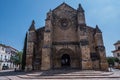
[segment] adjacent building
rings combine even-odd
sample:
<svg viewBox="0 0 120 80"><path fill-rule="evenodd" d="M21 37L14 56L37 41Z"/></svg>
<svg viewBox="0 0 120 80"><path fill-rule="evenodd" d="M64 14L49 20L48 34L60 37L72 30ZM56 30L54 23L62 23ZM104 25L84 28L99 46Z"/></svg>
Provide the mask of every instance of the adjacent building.
<svg viewBox="0 0 120 80"><path fill-rule="evenodd" d="M72 7L65 3L63 3L54 9L49 11L47 14L45 22L45 26L38 28L40 29L35 29L35 22L33 21L28 31L27 35L27 39L26 41L27 45L26 50L26 61L25 59L26 64L25 69L26 71L35 70L46 70L53 69L72 68L76 68L82 70L100 70L107 71L108 69L108 64L106 59L106 55L105 48L103 41L102 33L97 24L94 29L93 27L87 25L86 23L84 10L80 3L77 9L72 8Z"/></svg>
<svg viewBox="0 0 120 80"><path fill-rule="evenodd" d="M11 60L11 56L15 56L18 51L18 50L15 49L9 46L8 46L1 44L0 45L0 70L7 69L14 68L14 64Z"/></svg>
<svg viewBox="0 0 120 80"><path fill-rule="evenodd" d="M114 64L116 68L119 68L120 69L120 44L120 40L118 41L113 45L115 46L115 50L111 52L113 52L114 59L115 58L119 59L119 60L116 60L118 61L114 63L116 64Z"/></svg>
<svg viewBox="0 0 120 80"><path fill-rule="evenodd" d="M115 48L115 50L111 52L113 52L113 55L114 57L119 59L120 61L120 40L118 41L114 44Z"/></svg>

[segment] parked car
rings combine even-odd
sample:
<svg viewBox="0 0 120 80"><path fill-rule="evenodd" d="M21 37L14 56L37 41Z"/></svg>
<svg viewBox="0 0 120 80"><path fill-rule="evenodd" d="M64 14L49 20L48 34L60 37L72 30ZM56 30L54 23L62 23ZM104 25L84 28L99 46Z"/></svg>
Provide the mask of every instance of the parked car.
<svg viewBox="0 0 120 80"><path fill-rule="evenodd" d="M7 66L3 66L2 69L3 70L9 69L9 67Z"/></svg>

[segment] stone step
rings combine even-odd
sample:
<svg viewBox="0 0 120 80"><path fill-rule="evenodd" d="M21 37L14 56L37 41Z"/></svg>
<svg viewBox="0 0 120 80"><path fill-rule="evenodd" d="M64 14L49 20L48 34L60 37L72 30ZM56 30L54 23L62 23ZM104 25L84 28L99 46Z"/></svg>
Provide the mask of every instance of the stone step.
<svg viewBox="0 0 120 80"><path fill-rule="evenodd" d="M44 73L43 74L41 73L31 74L27 74L27 76L107 76L113 74L112 72L106 73L108 72L104 73L106 72L102 73L70 73L58 74L52 74L48 73L50 74L46 73L48 74Z"/></svg>
<svg viewBox="0 0 120 80"><path fill-rule="evenodd" d="M96 78L120 78L120 76L108 76L110 77L106 76L33 76L35 77L31 76L26 76L22 77L24 76L19 76L20 78L27 79L83 79Z"/></svg>
<svg viewBox="0 0 120 80"><path fill-rule="evenodd" d="M20 78L29 79L77 79L81 78L79 79L83 78L87 79L88 78L109 78L107 77L111 78L109 77L114 78L118 78L119 77L120 79L120 76L110 76L114 73L112 72L108 72L94 71L74 71L76 72L72 71L73 72L69 71L67 72L63 71L62 74L60 70L60 72L58 71L46 71L48 72L44 71L42 72L37 72L29 73L25 75L19 75Z"/></svg>

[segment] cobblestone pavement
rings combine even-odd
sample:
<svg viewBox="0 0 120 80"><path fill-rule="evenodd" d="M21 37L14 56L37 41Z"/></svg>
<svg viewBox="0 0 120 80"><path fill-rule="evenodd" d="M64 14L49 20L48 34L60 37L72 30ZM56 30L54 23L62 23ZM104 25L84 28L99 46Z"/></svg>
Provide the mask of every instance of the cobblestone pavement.
<svg viewBox="0 0 120 80"><path fill-rule="evenodd" d="M109 72L93 71L73 71L75 70L69 71L62 71L64 70L60 71L62 70L53 71L45 72L47 71L43 72L45 71L39 72L31 72L27 73L23 72L15 72L12 70L6 70L4 71L0 71L0 80L120 80L120 70L114 70L113 72Z"/></svg>

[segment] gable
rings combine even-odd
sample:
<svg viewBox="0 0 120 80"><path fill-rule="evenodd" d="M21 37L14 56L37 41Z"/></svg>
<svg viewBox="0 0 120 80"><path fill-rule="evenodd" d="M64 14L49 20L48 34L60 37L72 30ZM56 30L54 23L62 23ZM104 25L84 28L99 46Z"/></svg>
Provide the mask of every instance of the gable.
<svg viewBox="0 0 120 80"><path fill-rule="evenodd" d="M52 11L55 11L61 9L66 9L64 8L69 9L75 11L75 9L68 5L69 4L63 3L57 7Z"/></svg>
<svg viewBox="0 0 120 80"><path fill-rule="evenodd" d="M57 7L53 10L53 12L58 14L61 13L65 14L68 13L76 13L76 10L67 4L65 3L63 3Z"/></svg>

